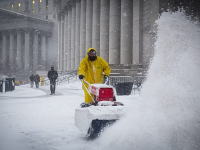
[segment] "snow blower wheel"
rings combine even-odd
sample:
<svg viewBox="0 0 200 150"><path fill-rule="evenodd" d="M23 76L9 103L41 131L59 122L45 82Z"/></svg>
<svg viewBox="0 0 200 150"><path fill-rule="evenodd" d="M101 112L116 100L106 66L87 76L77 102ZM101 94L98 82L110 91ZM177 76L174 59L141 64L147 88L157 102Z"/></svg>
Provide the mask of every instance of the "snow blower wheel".
<svg viewBox="0 0 200 150"><path fill-rule="evenodd" d="M113 119L115 120L103 120L95 119L97 120L92 120L92 124L91 122L89 129L88 130L87 137L91 138L95 138L98 137L105 127L110 125L114 123L114 122L118 120Z"/></svg>

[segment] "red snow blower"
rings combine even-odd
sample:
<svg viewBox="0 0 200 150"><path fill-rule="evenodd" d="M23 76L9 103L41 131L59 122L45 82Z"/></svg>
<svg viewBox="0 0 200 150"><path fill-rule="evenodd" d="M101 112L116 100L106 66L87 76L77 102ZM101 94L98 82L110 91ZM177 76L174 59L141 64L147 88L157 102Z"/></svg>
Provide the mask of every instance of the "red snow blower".
<svg viewBox="0 0 200 150"><path fill-rule="evenodd" d="M86 81L83 79L82 78L82 83L84 87L85 88L92 99L93 100L93 104L92 102L91 105L100 106L98 105L102 106L106 106L110 105L115 106L119 106L117 105L123 106L123 104L119 102L116 102L116 98L114 92L114 88L112 86L108 85L107 86L108 78L109 77L107 77L104 84L90 84ZM89 91L83 83L83 81L87 84L89 85ZM84 102L81 107L86 107L84 106L88 107L88 103L87 102L85 106ZM94 96L94 98L90 95L93 94Z"/></svg>
<svg viewBox="0 0 200 150"><path fill-rule="evenodd" d="M103 84L90 84L86 81L83 78L82 83L83 85L92 99L94 103L84 103L80 104L81 108L77 108L75 111L75 125L82 131L86 134L87 137L91 137L93 138L99 135L103 128L109 125L110 125L116 121L124 114L123 111L123 104L120 102L116 102L116 98L114 93L114 89L112 86L105 84L108 82L108 78L107 78L105 83ZM84 82L89 85L89 89L87 89L83 82ZM95 98L93 98L91 94L93 94Z"/></svg>

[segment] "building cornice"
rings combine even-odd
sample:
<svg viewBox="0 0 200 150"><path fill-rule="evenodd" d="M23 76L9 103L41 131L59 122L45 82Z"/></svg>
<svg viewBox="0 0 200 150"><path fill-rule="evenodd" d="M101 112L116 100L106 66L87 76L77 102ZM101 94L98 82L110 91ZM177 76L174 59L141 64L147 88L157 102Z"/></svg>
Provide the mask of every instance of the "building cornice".
<svg viewBox="0 0 200 150"><path fill-rule="evenodd" d="M22 14L10 11L4 9L0 9L0 17L1 21L0 26L0 30L9 30L19 28L17 29L23 28L21 29L27 28L36 29L45 31L50 32L52 29L54 25L54 22L52 21L39 18L36 18Z"/></svg>

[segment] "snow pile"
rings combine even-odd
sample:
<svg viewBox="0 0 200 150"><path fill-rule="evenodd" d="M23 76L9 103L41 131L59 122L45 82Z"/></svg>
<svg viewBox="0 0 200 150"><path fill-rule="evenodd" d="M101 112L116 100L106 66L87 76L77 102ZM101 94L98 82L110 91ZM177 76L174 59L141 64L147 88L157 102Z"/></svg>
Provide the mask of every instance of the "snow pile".
<svg viewBox="0 0 200 150"><path fill-rule="evenodd" d="M99 149L120 150L162 150L166 150L170 149L175 150L180 150L184 149L191 150L200 150L200 81L199 77L200 73L200 29L193 22L186 18L183 12L169 13L165 11L156 22L158 26L157 39L155 46L155 54L149 70L147 81L144 83L140 98L140 102L137 106L133 104L132 109L126 116L128 116L122 119L107 130L102 135L96 142L105 144Z"/></svg>
<svg viewBox="0 0 200 150"><path fill-rule="evenodd" d="M120 119L124 114L124 107L122 106L89 106L91 107L81 108L77 108L75 111L75 124L83 133L83 134L87 135L87 132L92 121L93 120L99 119L100 120L111 120Z"/></svg>

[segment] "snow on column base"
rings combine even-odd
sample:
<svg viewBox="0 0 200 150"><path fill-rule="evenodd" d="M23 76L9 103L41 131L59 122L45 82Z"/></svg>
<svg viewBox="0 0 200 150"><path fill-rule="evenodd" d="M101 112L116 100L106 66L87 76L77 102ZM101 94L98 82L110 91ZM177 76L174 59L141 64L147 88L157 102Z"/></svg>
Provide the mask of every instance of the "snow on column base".
<svg viewBox="0 0 200 150"><path fill-rule="evenodd" d="M80 129L83 133L83 134L87 135L87 133L91 123L92 123L92 120L97 120L95 119L102 120L116 120L120 119L120 117L124 116L124 107L122 106L91 106L89 107L83 108L79 108L75 109L75 123L76 127Z"/></svg>

